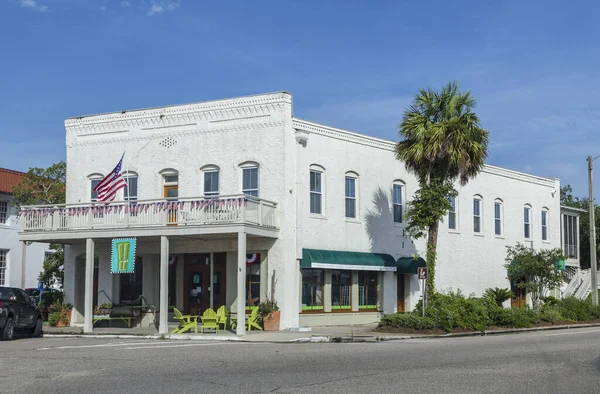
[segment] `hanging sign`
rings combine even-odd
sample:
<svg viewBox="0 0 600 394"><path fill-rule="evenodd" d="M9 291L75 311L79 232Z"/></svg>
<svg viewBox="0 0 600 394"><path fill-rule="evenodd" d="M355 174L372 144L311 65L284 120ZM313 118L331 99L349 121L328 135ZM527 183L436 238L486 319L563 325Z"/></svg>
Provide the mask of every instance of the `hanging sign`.
<svg viewBox="0 0 600 394"><path fill-rule="evenodd" d="M133 273L134 269L136 245L136 238L121 238L117 239L112 239L111 270L112 273Z"/></svg>

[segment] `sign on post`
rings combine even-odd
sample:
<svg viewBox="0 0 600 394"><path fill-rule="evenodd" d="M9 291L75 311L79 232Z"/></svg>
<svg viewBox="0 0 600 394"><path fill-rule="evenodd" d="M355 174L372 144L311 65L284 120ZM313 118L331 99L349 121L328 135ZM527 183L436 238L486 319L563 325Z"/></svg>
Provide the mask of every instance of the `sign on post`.
<svg viewBox="0 0 600 394"><path fill-rule="evenodd" d="M418 267L418 279L421 280L426 280L428 276L428 269L425 267Z"/></svg>

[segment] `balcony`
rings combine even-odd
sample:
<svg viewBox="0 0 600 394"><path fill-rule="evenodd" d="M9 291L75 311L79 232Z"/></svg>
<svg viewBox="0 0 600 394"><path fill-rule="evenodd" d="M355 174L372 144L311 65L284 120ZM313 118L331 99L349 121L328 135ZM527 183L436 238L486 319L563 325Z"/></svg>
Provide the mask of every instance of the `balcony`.
<svg viewBox="0 0 600 394"><path fill-rule="evenodd" d="M115 236L126 236L180 234L207 234L239 231L240 227L257 230L259 234L272 236L278 232L277 213L277 203L244 195L234 195L208 199L203 197L170 199L146 200L131 202L92 203L34 206L23 206L18 215L21 232L21 240L36 241L83 238L98 236L108 232Z"/></svg>

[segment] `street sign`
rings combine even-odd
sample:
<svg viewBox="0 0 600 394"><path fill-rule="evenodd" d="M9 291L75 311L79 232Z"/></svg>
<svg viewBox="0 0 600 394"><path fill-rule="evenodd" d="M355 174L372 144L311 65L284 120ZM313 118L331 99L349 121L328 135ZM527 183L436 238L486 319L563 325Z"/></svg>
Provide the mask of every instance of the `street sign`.
<svg viewBox="0 0 600 394"><path fill-rule="evenodd" d="M423 280L427 279L428 275L428 269L425 267L418 267L418 279Z"/></svg>

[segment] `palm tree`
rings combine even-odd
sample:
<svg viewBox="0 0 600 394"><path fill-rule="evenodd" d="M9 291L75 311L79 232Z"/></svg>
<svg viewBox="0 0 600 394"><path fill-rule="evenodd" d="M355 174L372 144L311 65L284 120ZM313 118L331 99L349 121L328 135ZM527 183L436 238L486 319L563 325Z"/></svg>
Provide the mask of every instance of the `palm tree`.
<svg viewBox="0 0 600 394"><path fill-rule="evenodd" d="M417 192L407 215L408 221L408 228L416 237L427 235L427 266L429 269L428 294L433 295L435 291L435 263L439 222L450 207L449 196L457 194L452 184L457 180L464 186L482 170L487 154L488 132L481 128L479 118L473 111L476 102L469 92L463 93L459 91L457 82L450 82L439 91L428 89L421 89L415 96L414 101L404 113L399 129L401 140L396 147L396 157L405 163L406 169L417 176L420 188Z"/></svg>

